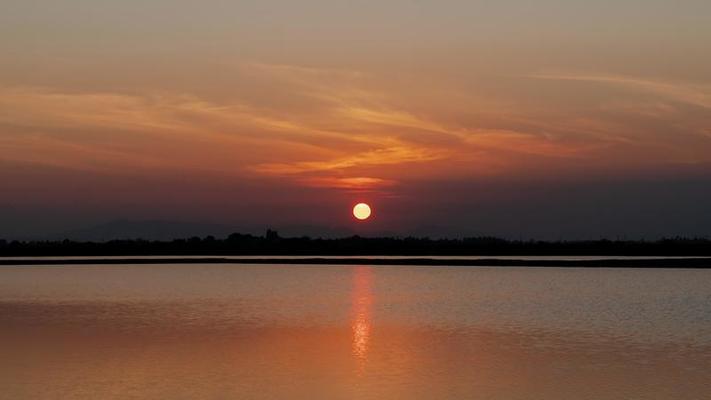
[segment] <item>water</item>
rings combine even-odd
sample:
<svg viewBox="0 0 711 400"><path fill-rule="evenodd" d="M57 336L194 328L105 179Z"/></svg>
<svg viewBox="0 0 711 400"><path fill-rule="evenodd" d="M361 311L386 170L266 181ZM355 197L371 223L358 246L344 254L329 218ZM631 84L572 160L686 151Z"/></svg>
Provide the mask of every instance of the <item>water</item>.
<svg viewBox="0 0 711 400"><path fill-rule="evenodd" d="M171 265L31 266L0 268L0 398L15 399L598 399L707 399L711 388L711 270L397 267L264 265Z"/></svg>
<svg viewBox="0 0 711 400"><path fill-rule="evenodd" d="M410 259L460 260L490 260L494 259L511 260L529 260L533 261L546 260L643 260L706 258L711 260L711 257L701 256L583 256L576 255L558 256L545 255L541 256L531 256L521 255L507 256L503 255L489 256L476 256L466 255L462 256L422 255L391 256L377 255L344 256L334 255L323 256L317 255L289 255L285 256L281 255L216 255L157 255L129 256L45 256L41 257L33 256L20 256L2 257L3 260L112 260L159 259L192 259L198 262L202 259L237 259L241 260L248 259L282 259L286 260L319 258L336 259L383 259L387 260Z"/></svg>

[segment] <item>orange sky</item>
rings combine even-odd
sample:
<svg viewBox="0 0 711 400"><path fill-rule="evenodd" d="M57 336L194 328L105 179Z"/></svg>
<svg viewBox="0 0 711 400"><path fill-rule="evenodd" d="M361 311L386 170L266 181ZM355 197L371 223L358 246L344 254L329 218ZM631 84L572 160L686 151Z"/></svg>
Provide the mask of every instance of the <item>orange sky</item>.
<svg viewBox="0 0 711 400"><path fill-rule="evenodd" d="M534 6L520 2L417 2L398 0L391 3L306 1L298 6L281 2L149 2L118 4L80 0L64 5L11 0L0 18L0 50L6 55L0 67L0 162L5 190L0 200L7 206L93 203L67 187L94 192L95 203L161 208L150 189L157 182L188 193L207 192L200 206L229 203L215 186L244 188L239 195L292 222L304 222L285 211L279 192L293 190L302 208L313 204L340 209L342 202L399 198L411 203L434 190L427 182L576 182L624 177L653 178L678 169L686 176L709 172L711 157L711 58L706 39L711 36L711 6L706 2L686 0L674 5L662 1L584 2L543 1ZM166 218L200 219L205 216L180 209ZM230 216L238 221L251 205L243 202ZM133 215L115 208L101 215L107 218ZM122 182L133 182L131 192L119 192ZM47 188L64 181L49 197ZM398 222L381 228L398 231Z"/></svg>

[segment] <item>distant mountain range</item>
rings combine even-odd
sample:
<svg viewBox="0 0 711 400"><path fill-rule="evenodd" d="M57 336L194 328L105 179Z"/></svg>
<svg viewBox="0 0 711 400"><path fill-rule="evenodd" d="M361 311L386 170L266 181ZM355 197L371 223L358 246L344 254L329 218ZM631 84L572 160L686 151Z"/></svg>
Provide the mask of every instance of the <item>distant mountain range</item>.
<svg viewBox="0 0 711 400"><path fill-rule="evenodd" d="M111 240L132 239L159 240L163 241L184 238L213 236L219 239L236 232L261 236L269 228L278 230L280 234L288 236L299 236L322 237L327 238L352 236L354 232L341 228L298 225L281 227L277 226L255 226L218 224L210 223L170 221L162 220L116 220L90 227L60 232L44 236L38 239L47 240L62 240L66 239L78 241L90 241L103 242Z"/></svg>
<svg viewBox="0 0 711 400"><path fill-rule="evenodd" d="M71 230L50 235L47 239L61 240L65 239L81 241L105 241L123 239L169 240L197 236L202 237L210 235L220 238L225 237L238 230L236 227L225 225L205 223L152 220L116 220L86 228Z"/></svg>
<svg viewBox="0 0 711 400"><path fill-rule="evenodd" d="M26 234L0 233L0 239L28 241L53 241L64 240L104 242L112 240L139 239L165 241L195 237L213 236L219 240L233 233L251 234L257 236L263 236L267 229L277 230L282 237L341 238L357 235L369 237L394 237L411 236L437 238L486 236L487 232L478 231L473 229L451 233L452 227L427 225L400 232L384 230L361 230L346 226L325 226L300 224L284 225L264 223L259 225L242 223L228 224L189 221L117 219L91 226L64 230L49 230L44 233Z"/></svg>

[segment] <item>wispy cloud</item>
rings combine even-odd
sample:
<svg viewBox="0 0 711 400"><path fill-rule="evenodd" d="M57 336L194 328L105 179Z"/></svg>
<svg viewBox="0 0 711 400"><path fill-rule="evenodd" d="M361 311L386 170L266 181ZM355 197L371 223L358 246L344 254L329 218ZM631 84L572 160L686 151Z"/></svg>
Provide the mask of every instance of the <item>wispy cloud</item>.
<svg viewBox="0 0 711 400"><path fill-rule="evenodd" d="M288 163L268 163L260 164L254 167L255 170L262 173L282 175L287 175L347 169L357 167L377 166L432 161L444 158L447 155L443 152L424 148L419 148L403 146L383 148L334 159L321 161L308 161Z"/></svg>
<svg viewBox="0 0 711 400"><path fill-rule="evenodd" d="M387 187L395 186L397 182L393 180L370 177L307 177L299 180L299 182L307 186L325 188L332 188L353 190L362 191L386 188Z"/></svg>
<svg viewBox="0 0 711 400"><path fill-rule="evenodd" d="M548 157L560 158L579 157L599 147L600 143L567 143L562 140L555 140L537 135L512 131L494 130L482 130L469 136L466 142L470 145L483 149L494 149L514 153L545 156Z"/></svg>
<svg viewBox="0 0 711 400"><path fill-rule="evenodd" d="M564 74L536 74L528 76L531 78L545 80L572 81L589 82L622 86L654 94L679 102L705 108L711 108L711 87L707 86L678 83L669 81L651 80L639 78L613 75Z"/></svg>
<svg viewBox="0 0 711 400"><path fill-rule="evenodd" d="M445 101L430 108L409 101L407 87L397 91L367 74L356 71L282 65L250 64L244 67L256 87L269 86L255 98L238 93L220 99L189 94L152 91L124 93L58 90L40 87L0 87L0 159L85 169L113 171L166 169L174 171L188 170L242 176L283 178L300 185L347 189L386 188L413 178L412 171L425 175L496 173L535 166L544 159L558 165L570 165L577 159L603 165L615 153L607 148L625 149L625 161L674 154L675 158L709 159L701 154L707 145L669 132L693 133L707 141L708 125L699 122L711 104L707 87L616 76L573 74L541 74L528 76L544 84L555 81L580 82L618 87L651 95L640 104L639 96L614 96L590 107L566 108L566 104L538 107L513 101L509 108L478 110L479 99L468 104L466 93L458 93L456 108ZM682 118L684 110L696 112L696 118Z"/></svg>

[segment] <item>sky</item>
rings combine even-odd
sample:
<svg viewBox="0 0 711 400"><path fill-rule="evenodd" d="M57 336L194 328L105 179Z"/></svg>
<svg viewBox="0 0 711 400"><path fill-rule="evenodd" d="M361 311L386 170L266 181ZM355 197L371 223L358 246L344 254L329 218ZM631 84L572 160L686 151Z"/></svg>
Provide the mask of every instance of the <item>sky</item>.
<svg viewBox="0 0 711 400"><path fill-rule="evenodd" d="M184 221L227 225L241 231L262 231L270 226L288 234L330 235L335 234L449 236L492 235L513 238L570 239L609 237L711 236L711 2L704 0L638 0L444 1L406 0L374 1L306 0L302 1L68 0L51 1L3 0L0 23L0 238L30 238L118 220ZM359 201L370 203L375 214L366 222L356 222L349 210Z"/></svg>

